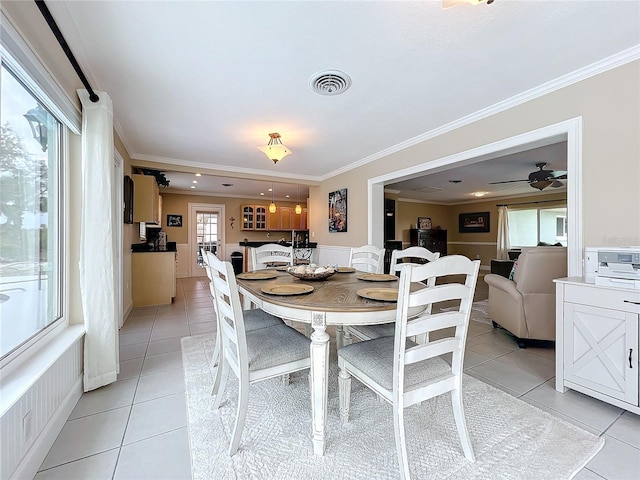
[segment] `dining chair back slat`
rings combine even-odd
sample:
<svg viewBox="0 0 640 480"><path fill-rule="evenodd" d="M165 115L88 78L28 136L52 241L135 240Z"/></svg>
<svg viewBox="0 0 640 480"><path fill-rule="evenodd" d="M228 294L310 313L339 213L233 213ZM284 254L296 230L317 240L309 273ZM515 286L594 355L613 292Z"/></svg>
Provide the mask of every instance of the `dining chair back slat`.
<svg viewBox="0 0 640 480"><path fill-rule="evenodd" d="M372 245L364 245L366 246L350 248L348 266L354 268L359 271L370 273L383 273L384 269L384 258L385 250L376 247Z"/></svg>
<svg viewBox="0 0 640 480"><path fill-rule="evenodd" d="M416 246L412 246L402 250L393 250L392 252L390 264L390 275L398 272L407 265L420 265L417 263L404 261L406 259L421 259L431 263L440 257L440 252L432 252L423 247ZM402 262L398 263L401 259Z"/></svg>
<svg viewBox="0 0 640 480"><path fill-rule="evenodd" d="M293 247L273 243L271 244L266 244L259 247L251 247L250 252L253 271L258 270L265 269L274 264L279 264L294 265L294 256Z"/></svg>

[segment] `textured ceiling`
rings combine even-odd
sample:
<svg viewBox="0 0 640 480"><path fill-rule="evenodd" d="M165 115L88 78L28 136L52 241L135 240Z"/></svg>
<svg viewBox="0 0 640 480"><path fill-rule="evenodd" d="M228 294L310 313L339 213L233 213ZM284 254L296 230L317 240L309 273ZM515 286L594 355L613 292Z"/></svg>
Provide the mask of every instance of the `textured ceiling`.
<svg viewBox="0 0 640 480"><path fill-rule="evenodd" d="M107 91L113 99L115 124L133 159L167 163L167 170L209 168L250 174L275 175L292 182L319 181L351 165L374 159L402 143L636 46L640 43L640 1L530 1L496 0L493 4L442 9L440 1L334 1L247 2L241 1L47 2L67 40L95 89ZM334 68L345 72L352 78L352 86L340 96L322 96L311 91L307 82L316 72ZM278 132L292 153L275 166L256 147L267 143L269 132ZM523 174L501 165L489 178L510 179ZM532 157L525 171L533 171L537 160Z"/></svg>

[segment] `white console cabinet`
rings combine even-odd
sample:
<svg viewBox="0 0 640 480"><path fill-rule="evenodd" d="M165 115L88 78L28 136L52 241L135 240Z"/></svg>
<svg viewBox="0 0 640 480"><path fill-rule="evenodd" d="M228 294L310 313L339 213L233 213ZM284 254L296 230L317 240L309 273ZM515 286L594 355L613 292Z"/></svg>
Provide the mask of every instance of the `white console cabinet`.
<svg viewBox="0 0 640 480"><path fill-rule="evenodd" d="M639 345L638 327L640 316L640 290L608 287L585 283L580 277L556 279L556 390L564 393L568 387L640 415L639 382L639 372L640 366L638 353Z"/></svg>

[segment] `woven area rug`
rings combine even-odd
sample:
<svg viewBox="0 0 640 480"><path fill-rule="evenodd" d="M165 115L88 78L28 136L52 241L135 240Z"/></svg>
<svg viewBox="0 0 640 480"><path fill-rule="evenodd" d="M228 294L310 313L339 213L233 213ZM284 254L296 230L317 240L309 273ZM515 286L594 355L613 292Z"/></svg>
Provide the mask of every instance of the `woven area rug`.
<svg viewBox="0 0 640 480"><path fill-rule="evenodd" d="M251 385L247 420L239 450L232 458L226 454L236 412L237 380L231 375L220 409L212 411L210 359L214 344L213 334L182 338L182 344L193 479L390 479L399 478L395 446L391 405L378 401L375 395L356 381L352 382L350 422L344 426L340 424L337 385L337 365L333 348L331 354L326 449L324 456L315 456L312 449L310 407L307 371L292 374L290 385L284 386L279 378ZM448 394L407 409L405 419L411 472L414 479L570 479L604 446L604 440L550 415L478 380L465 375L463 386L465 411L476 459L474 464L463 458Z"/></svg>

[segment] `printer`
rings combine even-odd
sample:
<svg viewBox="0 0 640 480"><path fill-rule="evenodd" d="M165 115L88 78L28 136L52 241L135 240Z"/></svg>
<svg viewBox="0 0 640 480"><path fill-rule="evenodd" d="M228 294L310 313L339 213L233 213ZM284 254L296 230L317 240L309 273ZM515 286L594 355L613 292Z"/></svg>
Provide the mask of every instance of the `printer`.
<svg viewBox="0 0 640 480"><path fill-rule="evenodd" d="M640 289L640 246L636 247L612 248L605 247L597 249L597 261L595 275L595 284L600 285L618 287L623 288ZM591 256L594 257L595 252L591 251Z"/></svg>

